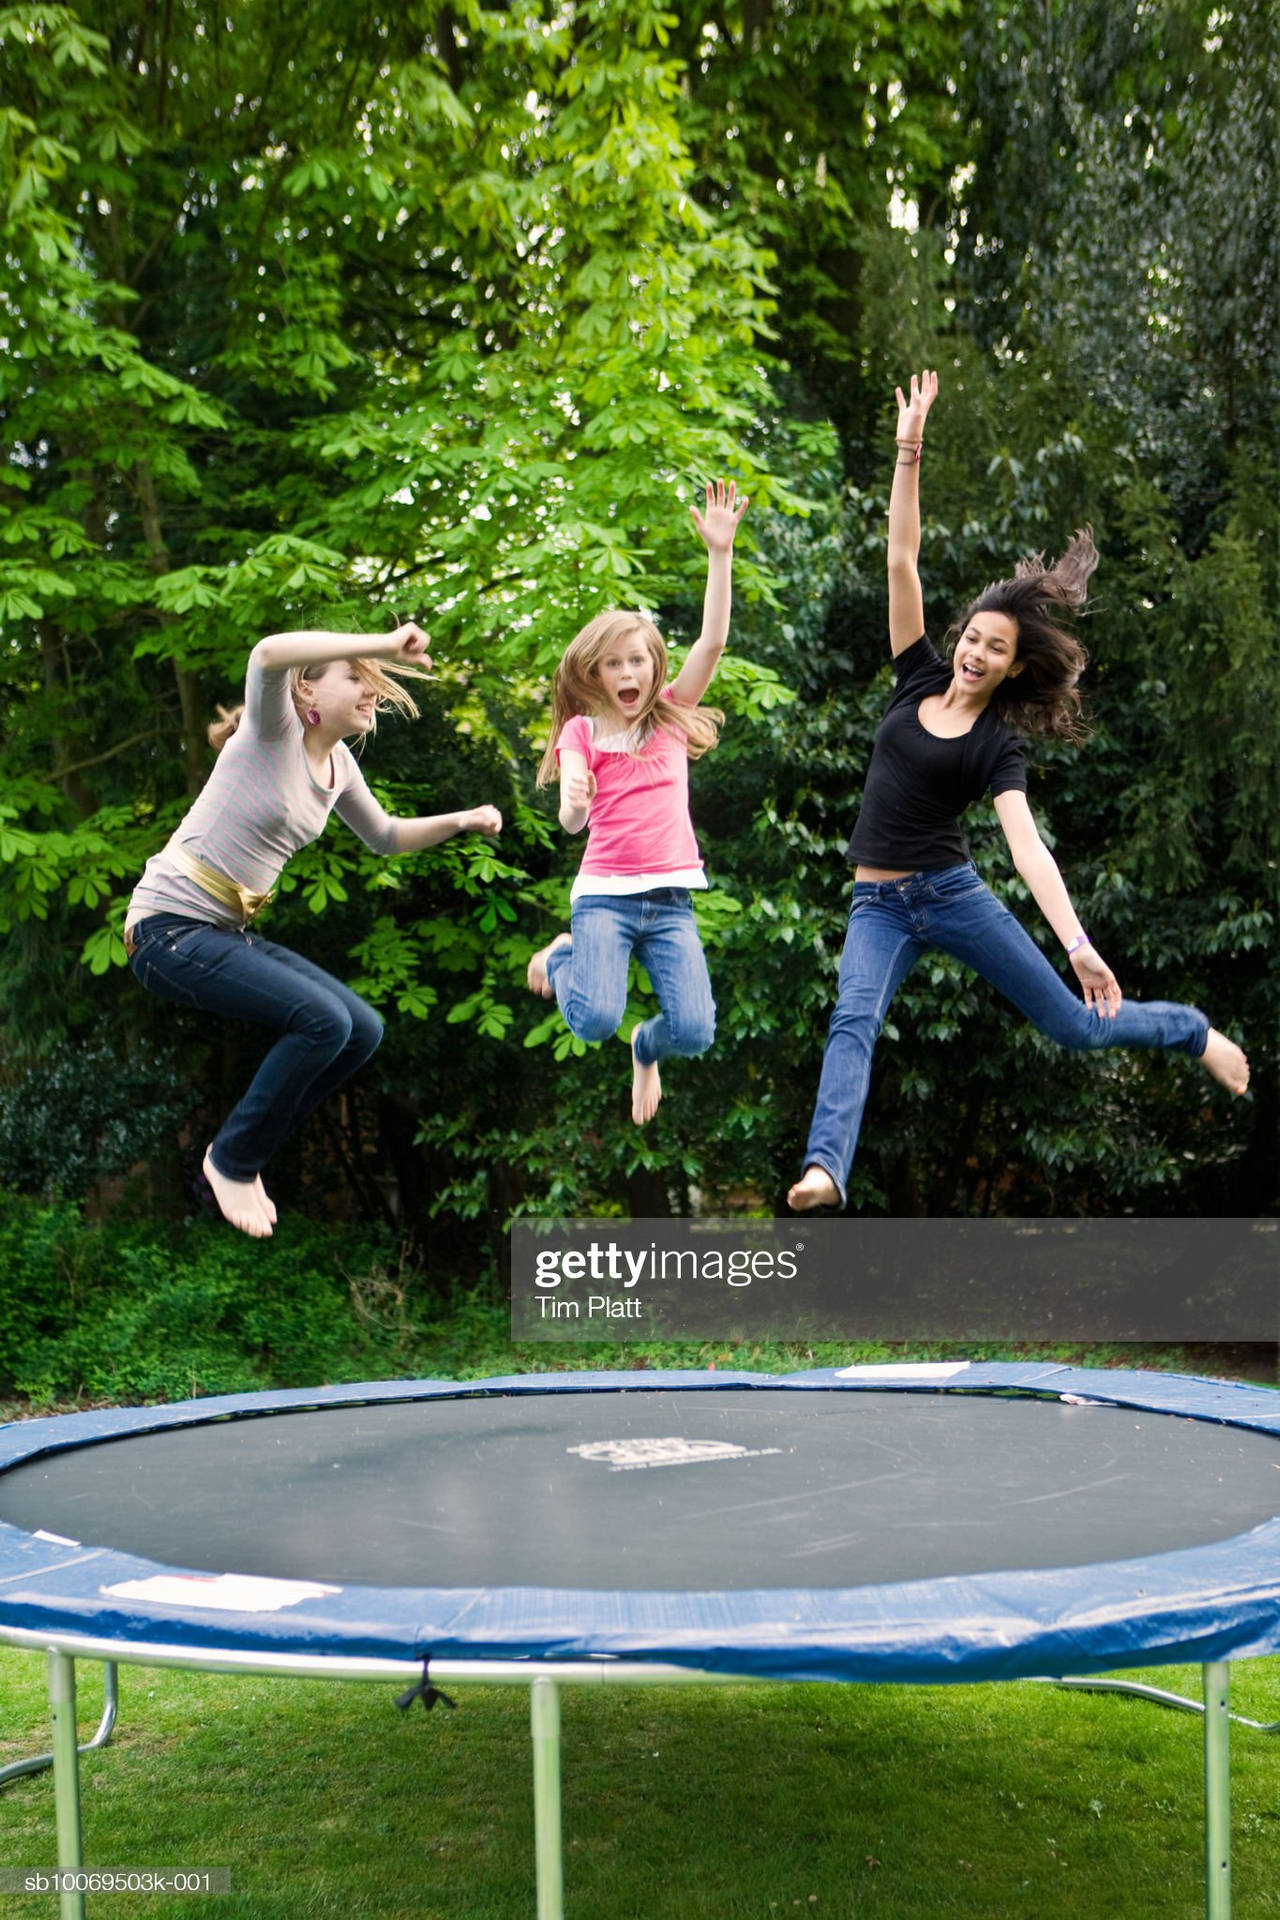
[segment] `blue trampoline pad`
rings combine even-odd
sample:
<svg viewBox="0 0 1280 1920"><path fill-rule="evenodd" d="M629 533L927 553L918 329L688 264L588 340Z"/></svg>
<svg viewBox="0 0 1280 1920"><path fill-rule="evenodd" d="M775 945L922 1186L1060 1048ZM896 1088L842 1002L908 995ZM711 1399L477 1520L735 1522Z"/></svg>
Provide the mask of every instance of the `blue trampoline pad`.
<svg viewBox="0 0 1280 1920"><path fill-rule="evenodd" d="M67 1633L135 1643L489 1660L638 1659L789 1678L979 1679L1177 1659L1211 1660L1280 1647L1280 1393L1225 1383L1051 1366L973 1364L929 1384L864 1375L567 1374L460 1383L396 1382L68 1416L0 1429L0 1631ZM294 1585L264 1599L206 1578L227 1575Z"/></svg>

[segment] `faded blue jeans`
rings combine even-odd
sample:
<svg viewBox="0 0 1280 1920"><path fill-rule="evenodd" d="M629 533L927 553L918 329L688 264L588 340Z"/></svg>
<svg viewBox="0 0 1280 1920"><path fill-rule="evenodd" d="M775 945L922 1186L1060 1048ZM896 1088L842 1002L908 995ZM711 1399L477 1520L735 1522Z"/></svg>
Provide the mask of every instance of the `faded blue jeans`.
<svg viewBox="0 0 1280 1920"><path fill-rule="evenodd" d="M352 991L312 962L247 930L235 931L176 915L158 914L140 920L131 931L129 966L140 985L169 1002L202 1012L235 1016L279 1034L244 1095L213 1140L210 1156L218 1172L235 1181L252 1181L286 1137L333 1091L371 1057L384 1031L380 1016Z"/></svg>
<svg viewBox="0 0 1280 1920"><path fill-rule="evenodd" d="M573 1035L585 1041L604 1041L618 1030L626 1010L628 964L633 952L647 972L663 1011L636 1027L633 1037L636 1060L647 1066L672 1055L693 1056L708 1050L715 1036L715 1008L706 964L688 889L660 888L633 895L582 895L572 904L571 945L558 948L548 957L547 972L563 1016Z"/></svg>
<svg viewBox="0 0 1280 1920"><path fill-rule="evenodd" d="M1205 1049L1210 1023L1199 1010L1174 1003L1124 1001L1114 1020L1091 1011L1058 973L1014 917L983 884L972 861L891 881L855 883L839 976L838 999L830 1023L819 1090L803 1164L821 1166L836 1184L843 1205L869 1085L873 1049L890 1001L918 958L929 948L941 949L981 974L1045 1034L1067 1049L1168 1048L1199 1057Z"/></svg>

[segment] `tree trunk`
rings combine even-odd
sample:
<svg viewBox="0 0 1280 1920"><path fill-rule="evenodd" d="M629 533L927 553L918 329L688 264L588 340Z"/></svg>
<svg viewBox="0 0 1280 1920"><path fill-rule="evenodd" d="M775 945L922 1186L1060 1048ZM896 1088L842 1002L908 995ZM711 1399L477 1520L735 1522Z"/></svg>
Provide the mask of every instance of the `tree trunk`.
<svg viewBox="0 0 1280 1920"><path fill-rule="evenodd" d="M68 685L69 675L65 635L52 620L43 617L37 623L41 653L44 685L55 711ZM64 792L80 819L87 819L96 811L97 801L92 789L73 771L63 774L60 769L69 765L72 758L69 741L59 728L49 735L52 777L59 780Z"/></svg>
<svg viewBox="0 0 1280 1920"><path fill-rule="evenodd" d="M173 667L180 705L187 791L193 796L200 791L206 776L205 736L202 725L202 703L198 677L175 661ZM162 529L154 478L148 463L140 461L133 471L141 524L153 569L157 573L169 572L171 564Z"/></svg>

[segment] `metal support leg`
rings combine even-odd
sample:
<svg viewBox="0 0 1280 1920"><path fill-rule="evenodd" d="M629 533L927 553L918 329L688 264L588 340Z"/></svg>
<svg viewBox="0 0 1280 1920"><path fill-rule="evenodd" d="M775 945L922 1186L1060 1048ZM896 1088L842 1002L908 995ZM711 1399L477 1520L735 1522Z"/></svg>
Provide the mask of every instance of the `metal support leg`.
<svg viewBox="0 0 1280 1920"><path fill-rule="evenodd" d="M531 1730L533 1753L537 1920L563 1920L563 1866L562 1855L559 1686L554 1680L536 1679L530 1689Z"/></svg>
<svg viewBox="0 0 1280 1920"><path fill-rule="evenodd" d="M1226 1661L1207 1663L1203 1666L1206 1883L1206 1920L1231 1920L1230 1844L1229 1713L1228 1709L1229 1665Z"/></svg>
<svg viewBox="0 0 1280 1920"><path fill-rule="evenodd" d="M118 1669L116 1661L103 1661L104 1697L102 1715L97 1730L90 1740L81 1744L78 1750L84 1754L105 1745L109 1739L117 1717L118 1701ZM0 1769L0 1787L18 1778L46 1769L53 1764L52 1752L11 1763Z"/></svg>
<svg viewBox="0 0 1280 1920"><path fill-rule="evenodd" d="M56 1648L50 1648L48 1688L52 1719L52 1738L58 1867L61 1874L80 1875L83 1863L78 1764L75 1659ZM60 1891L60 1920L85 1920L85 1893L73 1889Z"/></svg>

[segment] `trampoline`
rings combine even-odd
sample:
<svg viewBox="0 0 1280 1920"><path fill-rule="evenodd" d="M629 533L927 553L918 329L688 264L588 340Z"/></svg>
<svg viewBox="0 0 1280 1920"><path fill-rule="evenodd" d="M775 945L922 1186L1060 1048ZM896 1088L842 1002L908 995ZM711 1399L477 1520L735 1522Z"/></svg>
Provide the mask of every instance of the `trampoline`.
<svg viewBox="0 0 1280 1920"><path fill-rule="evenodd" d="M1280 1392L1226 1382L1045 1364L959 1363L765 1376L733 1373L575 1373L454 1382L377 1383L38 1419L0 1428L0 1640L49 1652L60 1870L81 1870L75 1683L76 1659L442 1685L491 1681L531 1688L538 1920L558 1920L563 1911L559 1789L559 1690L565 1685L780 1680L928 1683L1093 1675L1118 1667L1198 1661L1205 1675L1206 1912L1229 1913L1227 1682L1229 1660L1280 1652ZM83 1895L68 1895L63 1914L84 1914Z"/></svg>

